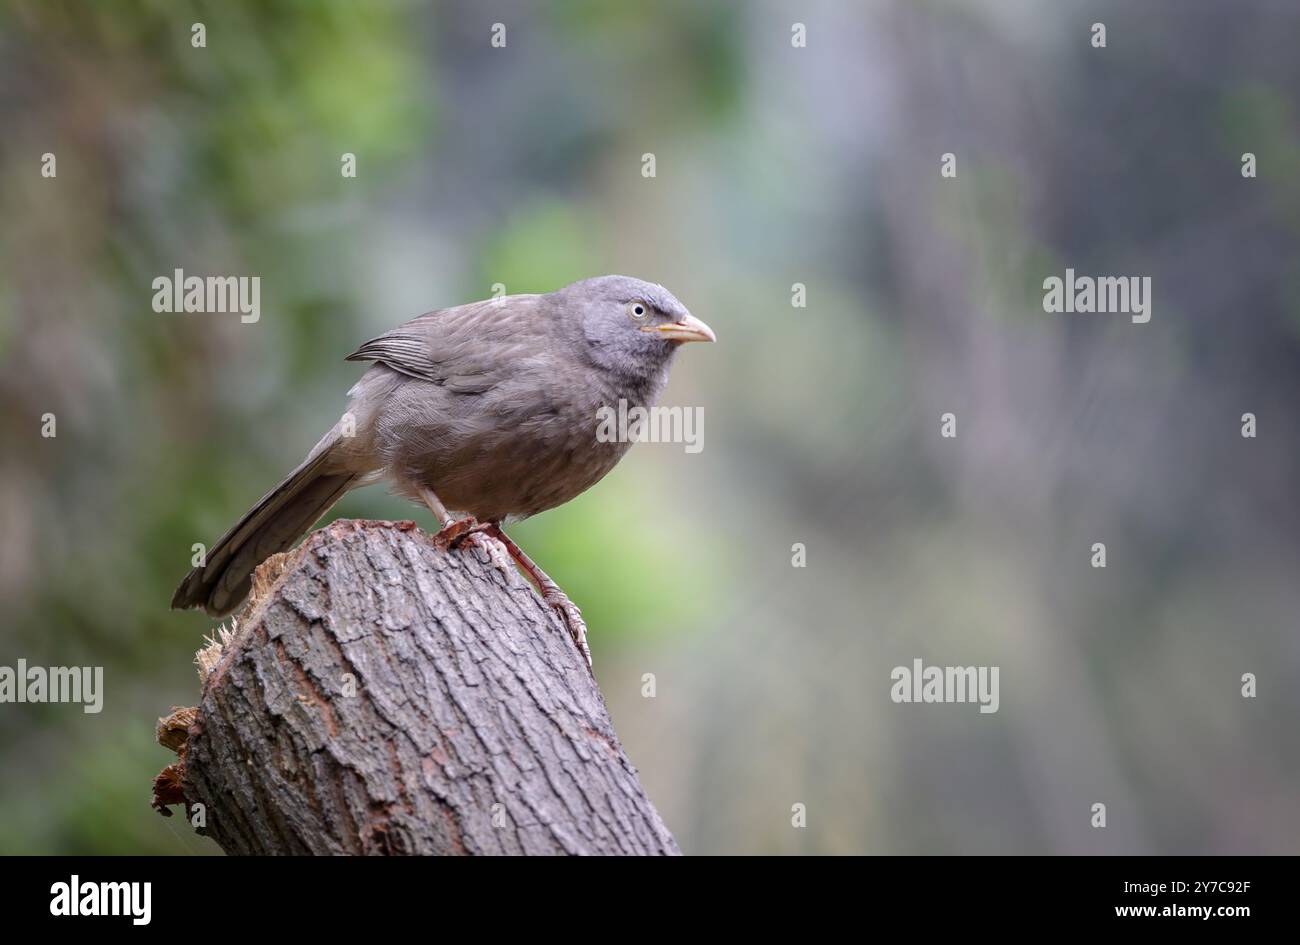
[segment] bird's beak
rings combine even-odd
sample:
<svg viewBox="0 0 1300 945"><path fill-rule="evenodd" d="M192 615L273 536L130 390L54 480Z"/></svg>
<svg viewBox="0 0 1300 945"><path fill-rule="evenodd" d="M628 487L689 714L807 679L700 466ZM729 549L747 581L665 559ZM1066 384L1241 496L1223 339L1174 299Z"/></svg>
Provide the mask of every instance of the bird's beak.
<svg viewBox="0 0 1300 945"><path fill-rule="evenodd" d="M640 331L657 335L665 340L669 340L685 342L716 342L716 336L712 329L702 321L689 314L675 322L642 327Z"/></svg>

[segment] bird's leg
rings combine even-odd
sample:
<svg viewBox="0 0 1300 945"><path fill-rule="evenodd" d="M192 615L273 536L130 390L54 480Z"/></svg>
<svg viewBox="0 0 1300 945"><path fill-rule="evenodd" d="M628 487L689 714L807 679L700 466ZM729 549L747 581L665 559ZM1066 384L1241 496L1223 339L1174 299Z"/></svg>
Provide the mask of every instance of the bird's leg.
<svg viewBox="0 0 1300 945"><path fill-rule="evenodd" d="M450 515L446 508L433 491L425 487L418 487L417 491L421 499L434 515L440 529L449 524Z"/></svg>
<svg viewBox="0 0 1300 945"><path fill-rule="evenodd" d="M547 605L556 611L590 669L592 660L586 637L586 626L577 607L554 581L516 544L505 533L496 522L479 523L472 515L458 521L451 521L451 515L433 491L425 487L418 487L418 494L440 525L440 529L433 539L436 545L445 550L459 545L477 533L498 539L516 563L537 588Z"/></svg>
<svg viewBox="0 0 1300 945"><path fill-rule="evenodd" d="M440 529L433 539L435 544L443 550L457 546L475 531L480 531L484 528L471 515L455 522L446 508L433 491L425 487L419 487L418 492L422 500L434 515L439 524Z"/></svg>
<svg viewBox="0 0 1300 945"><path fill-rule="evenodd" d="M503 544L510 556L525 574L536 586L546 604L556 611L590 669L593 664L586 637L586 626L579 609L556 583L515 543L505 533L497 523L489 523L482 531L493 536Z"/></svg>

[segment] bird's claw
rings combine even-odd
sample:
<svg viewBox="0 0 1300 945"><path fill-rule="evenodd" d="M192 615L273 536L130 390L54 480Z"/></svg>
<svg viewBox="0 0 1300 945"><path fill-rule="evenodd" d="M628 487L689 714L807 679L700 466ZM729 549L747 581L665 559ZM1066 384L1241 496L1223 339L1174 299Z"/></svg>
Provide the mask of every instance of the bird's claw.
<svg viewBox="0 0 1300 945"><path fill-rule="evenodd" d="M487 527L486 523L479 523L472 515L465 518L451 522L443 526L433 537L433 541L436 547L443 551L458 547L472 535L483 530Z"/></svg>
<svg viewBox="0 0 1300 945"><path fill-rule="evenodd" d="M587 641L586 625L577 606L558 587L547 591L543 599L558 615L568 631L573 641L583 656L589 668L592 668L592 657Z"/></svg>

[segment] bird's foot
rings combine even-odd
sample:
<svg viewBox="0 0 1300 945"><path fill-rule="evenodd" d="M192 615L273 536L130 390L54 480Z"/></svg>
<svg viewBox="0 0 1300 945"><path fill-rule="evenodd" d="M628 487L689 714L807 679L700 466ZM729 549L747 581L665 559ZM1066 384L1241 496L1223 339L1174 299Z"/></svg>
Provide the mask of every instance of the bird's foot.
<svg viewBox="0 0 1300 945"><path fill-rule="evenodd" d="M465 518L451 522L443 526L433 537L433 541L436 547L443 551L458 547L472 535L488 530L490 523L479 523L472 515Z"/></svg>
<svg viewBox="0 0 1300 945"><path fill-rule="evenodd" d="M514 571L501 544L496 538L499 532L494 524L489 522L478 522L472 515L462 520L449 523L432 537L436 547L443 551L465 547L480 547L486 551L490 563L508 577Z"/></svg>
<svg viewBox="0 0 1300 945"><path fill-rule="evenodd" d="M587 641L587 628L579 609L557 585L546 588L543 598L546 604L554 610L568 631L573 641L585 659L589 669L592 665L592 657Z"/></svg>
<svg viewBox="0 0 1300 945"><path fill-rule="evenodd" d="M592 657L587 641L587 629L579 609L564 592L496 523L488 526L485 531L494 536L524 573L537 588L546 604L557 613L590 670L592 669Z"/></svg>

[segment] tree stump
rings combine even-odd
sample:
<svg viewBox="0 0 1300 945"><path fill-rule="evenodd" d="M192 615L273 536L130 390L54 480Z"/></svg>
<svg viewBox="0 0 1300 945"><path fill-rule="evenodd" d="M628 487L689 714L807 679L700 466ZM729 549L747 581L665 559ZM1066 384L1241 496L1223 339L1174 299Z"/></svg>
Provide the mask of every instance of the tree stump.
<svg viewBox="0 0 1300 945"><path fill-rule="evenodd" d="M155 781L155 807L183 802L193 824L230 854L678 854L677 845L648 799L615 733L594 677L557 617L510 564L498 542L479 534L455 550L443 551L411 522L338 521L310 535L299 548L260 567L249 602L228 632L199 654L202 687L199 705L160 720L158 739L180 755Z"/></svg>

